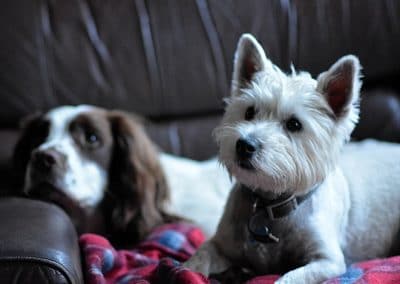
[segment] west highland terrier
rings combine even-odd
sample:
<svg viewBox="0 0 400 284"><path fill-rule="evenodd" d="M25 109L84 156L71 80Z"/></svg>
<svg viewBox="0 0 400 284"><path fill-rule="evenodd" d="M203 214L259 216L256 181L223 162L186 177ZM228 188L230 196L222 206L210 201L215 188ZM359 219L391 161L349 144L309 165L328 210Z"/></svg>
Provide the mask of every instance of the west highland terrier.
<svg viewBox="0 0 400 284"><path fill-rule="evenodd" d="M400 253L400 147L394 144L369 141L344 147L358 119L359 111L358 106L360 86L360 65L357 57L350 55L341 58L327 71L320 74L315 81L308 72L285 74L267 58L260 44L250 35L246 34L241 37L236 50L231 93L221 125L214 131L219 147L219 158L237 182L231 192L215 235L184 265L206 275L221 273L234 265L245 268L256 275L271 274L283 275L276 283L317 283L344 273L348 263Z"/></svg>

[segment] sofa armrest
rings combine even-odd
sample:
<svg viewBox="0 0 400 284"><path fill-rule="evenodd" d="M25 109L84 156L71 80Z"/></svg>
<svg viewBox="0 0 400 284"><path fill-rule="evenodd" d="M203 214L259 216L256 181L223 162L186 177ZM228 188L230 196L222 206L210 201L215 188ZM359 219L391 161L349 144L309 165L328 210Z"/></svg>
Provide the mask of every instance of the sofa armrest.
<svg viewBox="0 0 400 284"><path fill-rule="evenodd" d="M78 239L77 234L68 216L59 208L55 205L43 202L21 198L0 198L0 216L1 220L0 233L0 278L2 283L83 283L81 263Z"/></svg>

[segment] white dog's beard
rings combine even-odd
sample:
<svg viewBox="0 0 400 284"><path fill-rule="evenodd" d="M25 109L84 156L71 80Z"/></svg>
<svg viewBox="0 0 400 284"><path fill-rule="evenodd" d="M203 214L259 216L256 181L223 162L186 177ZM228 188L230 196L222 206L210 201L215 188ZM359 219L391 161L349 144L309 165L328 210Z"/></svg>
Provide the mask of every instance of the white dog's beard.
<svg viewBox="0 0 400 284"><path fill-rule="evenodd" d="M225 159L220 156L220 161L222 165L226 168L230 176L233 177L236 181L253 189L261 189L272 191L278 190L285 187L279 180L275 179L268 173L268 169L260 167L260 161L254 160L250 161L253 169L243 168L235 158L233 153L233 155L229 155L229 158L225 158Z"/></svg>
<svg viewBox="0 0 400 284"><path fill-rule="evenodd" d="M257 155L248 162L252 165L252 169L241 167L239 162L238 164L232 141L235 141L236 134L231 137L224 135L223 139L219 140L220 151L219 156L220 161L226 168L231 176L235 177L236 181L250 188L257 189L274 193L293 192L301 193L306 191L310 188L323 181L327 174L331 171L336 160L325 158L334 152L332 146L329 151L323 155L316 150L321 155L307 153L298 147L294 149L290 148L286 150L282 147L274 148L273 145L266 144L261 147L266 150L261 150Z"/></svg>
<svg viewBox="0 0 400 284"><path fill-rule="evenodd" d="M255 124L250 122L243 124L233 125L225 124L215 130L214 133L220 149L219 154L220 161L227 169L230 174L235 177L237 181L251 188L261 188L270 191L282 191L287 188L289 179L286 175L295 171L295 167L294 162L285 152L284 146L277 146L271 143L267 143L269 140L252 133L262 130L259 123ZM257 137L257 142L260 147L251 158L244 161L239 158L237 154L237 142L241 137L252 136ZM267 129L267 133L273 131Z"/></svg>

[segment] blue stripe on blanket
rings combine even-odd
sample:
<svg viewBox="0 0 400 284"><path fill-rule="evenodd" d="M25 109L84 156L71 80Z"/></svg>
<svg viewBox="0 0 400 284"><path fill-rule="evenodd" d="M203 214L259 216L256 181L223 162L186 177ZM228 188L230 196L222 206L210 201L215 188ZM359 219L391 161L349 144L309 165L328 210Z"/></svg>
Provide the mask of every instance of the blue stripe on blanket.
<svg viewBox="0 0 400 284"><path fill-rule="evenodd" d="M158 241L161 244L176 251L177 251L182 248L182 244L184 243L185 239L185 237L180 233L176 231L170 230L165 230L167 231L163 232Z"/></svg>

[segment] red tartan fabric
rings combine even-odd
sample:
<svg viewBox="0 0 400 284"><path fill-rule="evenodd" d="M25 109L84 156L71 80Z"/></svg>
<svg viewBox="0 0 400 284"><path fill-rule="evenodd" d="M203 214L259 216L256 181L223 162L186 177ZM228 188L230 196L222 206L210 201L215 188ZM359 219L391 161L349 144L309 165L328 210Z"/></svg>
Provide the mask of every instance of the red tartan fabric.
<svg viewBox="0 0 400 284"><path fill-rule="evenodd" d="M180 266L180 262L188 259L195 251L205 239L203 233L197 228L189 224L180 223L165 225L158 228L142 243L133 250L115 250L111 244L104 238L100 236L92 234L85 234L80 237L80 245L84 254L86 273L86 282L92 284L114 283L117 284L138 284L155 283L200 284L211 283L208 279L199 273L193 272Z"/></svg>
<svg viewBox="0 0 400 284"><path fill-rule="evenodd" d="M203 233L197 228L191 224L180 223L164 225L158 228L142 243L133 250L115 250L111 244L103 237L92 234L81 235L80 244L84 255L85 263L86 283L91 284L101 284L105 283L120 284L174 283L179 284L210 284L217 283L217 280L208 279L202 275L184 268L179 263L187 260L201 244L205 239ZM326 281L325 284L347 284L354 283L359 284L364 283L395 284L400 283L400 256L390 258L373 260L355 264L349 267L346 273L339 277ZM254 277L246 284L272 284L280 276L272 275Z"/></svg>
<svg viewBox="0 0 400 284"><path fill-rule="evenodd" d="M341 284L345 283L360 284L372 283L377 284L400 284L400 255L395 257L388 258L382 259L378 259L357 263L351 266L347 269L346 273L341 276L327 281L323 283L327 284Z"/></svg>

